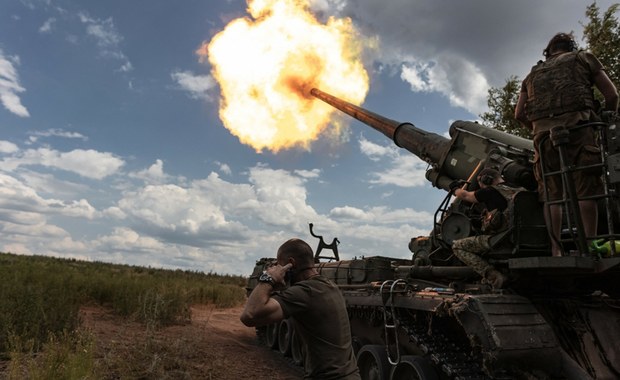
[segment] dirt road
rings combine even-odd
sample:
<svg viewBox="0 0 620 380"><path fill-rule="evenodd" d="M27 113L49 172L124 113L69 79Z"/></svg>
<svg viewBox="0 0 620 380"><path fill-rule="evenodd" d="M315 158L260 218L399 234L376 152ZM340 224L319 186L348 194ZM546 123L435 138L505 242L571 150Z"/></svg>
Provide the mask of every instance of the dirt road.
<svg viewBox="0 0 620 380"><path fill-rule="evenodd" d="M254 328L248 328L239 321L239 316L243 308L225 309L217 309L205 307L193 309L193 324L202 329L210 342L209 349L215 348L211 344L219 346L215 350L228 362L231 369L225 378L237 380L246 378L282 380L297 380L303 378L303 373L300 367L296 367L282 357L266 347L258 345Z"/></svg>
<svg viewBox="0 0 620 380"><path fill-rule="evenodd" d="M304 377L301 368L295 366L268 348L258 345L254 329L245 327L238 319L242 308L219 309L211 306L200 306L192 308L192 323L181 326L173 326L161 329L149 330L142 325L113 315L110 311L97 307L82 308L82 326L93 334L96 343L97 361L101 363L107 378L178 379L238 380L247 379L272 380L296 380Z"/></svg>

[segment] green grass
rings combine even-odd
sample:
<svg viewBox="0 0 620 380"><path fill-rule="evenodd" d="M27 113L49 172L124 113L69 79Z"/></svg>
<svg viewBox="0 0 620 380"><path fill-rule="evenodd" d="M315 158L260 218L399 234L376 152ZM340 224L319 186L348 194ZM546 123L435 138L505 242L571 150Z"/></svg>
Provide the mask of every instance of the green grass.
<svg viewBox="0 0 620 380"><path fill-rule="evenodd" d="M6 375L8 380L21 380L25 379L36 380L51 380L96 379L101 377L97 368L94 356L95 349L93 339L90 335L76 331L70 333L66 331L58 335L52 334L42 348L42 353L35 352L30 340L25 344L17 338L11 340L12 345L9 366Z"/></svg>
<svg viewBox="0 0 620 380"><path fill-rule="evenodd" d="M86 262L38 256L25 256L0 253L0 344L0 359L10 359L10 378L48 379L81 379L96 378L89 338L78 332L80 306L94 303L110 308L117 314L140 322L150 329L178 323L190 322L190 306L196 304L214 304L219 307L228 307L240 304L245 298L245 277L188 271L158 269L93 262Z"/></svg>

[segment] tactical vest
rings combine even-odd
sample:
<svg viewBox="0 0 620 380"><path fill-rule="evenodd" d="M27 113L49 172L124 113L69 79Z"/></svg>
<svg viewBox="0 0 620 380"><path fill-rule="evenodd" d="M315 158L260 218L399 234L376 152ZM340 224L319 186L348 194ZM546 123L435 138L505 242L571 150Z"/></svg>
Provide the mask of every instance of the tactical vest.
<svg viewBox="0 0 620 380"><path fill-rule="evenodd" d="M581 111L594 108L594 98L592 88L591 74L588 66L580 56L581 51L565 53L544 62L540 62L534 67L524 81L528 95L525 110L528 121L534 121L555 116L569 112Z"/></svg>

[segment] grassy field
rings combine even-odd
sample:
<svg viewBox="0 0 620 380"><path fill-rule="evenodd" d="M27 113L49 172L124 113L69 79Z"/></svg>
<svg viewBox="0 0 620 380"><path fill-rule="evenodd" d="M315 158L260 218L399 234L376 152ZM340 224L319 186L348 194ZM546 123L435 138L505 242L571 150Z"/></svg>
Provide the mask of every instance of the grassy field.
<svg viewBox="0 0 620 380"><path fill-rule="evenodd" d="M99 305L113 310L115 314L139 322L148 330L155 330L163 326L190 322L190 306L197 304L212 304L221 307L239 305L245 298L245 278L237 276L225 276L209 273L175 270L168 270L61 259L37 256L26 256L0 253L0 358L5 364L4 374L9 379L98 379L98 368L93 357L93 337L79 329L79 309L85 305ZM128 374L120 378L139 378Z"/></svg>

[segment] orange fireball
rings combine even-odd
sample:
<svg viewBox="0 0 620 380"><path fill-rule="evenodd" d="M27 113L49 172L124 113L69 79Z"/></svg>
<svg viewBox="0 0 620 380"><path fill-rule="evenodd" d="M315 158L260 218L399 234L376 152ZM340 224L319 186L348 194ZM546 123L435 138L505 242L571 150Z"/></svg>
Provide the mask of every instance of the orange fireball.
<svg viewBox="0 0 620 380"><path fill-rule="evenodd" d="M297 147L309 149L309 144L327 127L334 109L308 95L310 89L316 87L355 104L361 104L367 94L369 85L368 75L361 61L362 40L356 32L350 19L339 19L331 18L323 25L309 12L307 2L300 0L250 0L247 7L251 17L235 19L196 52L211 63L213 75L220 85L221 95L219 116L224 125L245 144L250 145L259 152L266 148L276 153L282 149Z"/></svg>

